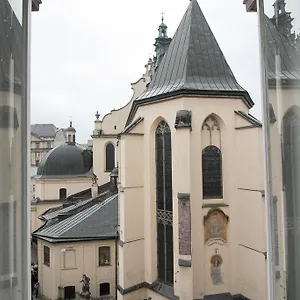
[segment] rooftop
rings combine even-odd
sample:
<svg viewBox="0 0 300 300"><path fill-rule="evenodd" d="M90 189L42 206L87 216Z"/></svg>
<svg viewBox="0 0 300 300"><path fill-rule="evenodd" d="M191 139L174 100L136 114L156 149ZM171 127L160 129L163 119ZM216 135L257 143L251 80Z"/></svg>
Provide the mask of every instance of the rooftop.
<svg viewBox="0 0 300 300"><path fill-rule="evenodd" d="M31 133L41 138L54 138L56 133L58 129L54 124L35 124L31 125Z"/></svg>
<svg viewBox="0 0 300 300"><path fill-rule="evenodd" d="M248 93L239 85L224 56L207 22L203 13L196 0L192 0L189 5L174 36L170 45L147 90L138 98L136 102L142 101L145 99L151 99L181 91L192 91L199 94L221 94L231 96L241 96L250 108L254 105Z"/></svg>
<svg viewBox="0 0 300 300"><path fill-rule="evenodd" d="M114 194L109 196L105 196L101 199L90 199L81 201L69 207L60 207L60 209L45 215L43 219L47 221L45 225L41 227L32 234L35 237L52 242L78 241L89 240L113 239L116 237L117 229L117 215L118 195ZM72 211L71 215L65 214L69 211ZM54 219L55 217L57 219L53 222L48 222ZM59 215L63 217L61 219L57 218ZM77 210L80 205L81 209Z"/></svg>

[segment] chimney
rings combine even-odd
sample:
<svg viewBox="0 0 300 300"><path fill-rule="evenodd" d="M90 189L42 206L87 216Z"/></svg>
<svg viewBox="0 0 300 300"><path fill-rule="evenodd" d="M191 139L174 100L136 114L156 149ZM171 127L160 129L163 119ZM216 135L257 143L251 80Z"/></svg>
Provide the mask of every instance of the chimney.
<svg viewBox="0 0 300 300"><path fill-rule="evenodd" d="M92 199L93 199L97 198L99 194L98 192L98 188L97 179L98 179L96 175L94 174L92 181L93 179L93 183L91 189Z"/></svg>
<svg viewBox="0 0 300 300"><path fill-rule="evenodd" d="M111 192L116 193L118 190L118 167L115 167L110 174L110 188Z"/></svg>

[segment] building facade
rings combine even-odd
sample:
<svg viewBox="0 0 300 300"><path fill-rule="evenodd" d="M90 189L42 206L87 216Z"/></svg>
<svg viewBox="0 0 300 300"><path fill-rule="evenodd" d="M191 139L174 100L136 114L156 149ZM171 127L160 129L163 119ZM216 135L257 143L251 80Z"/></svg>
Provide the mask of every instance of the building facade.
<svg viewBox="0 0 300 300"><path fill-rule="evenodd" d="M132 99L128 108L115 111L108 115L113 118L114 114L124 121L118 126L104 117L102 121L96 120L93 141L94 170L101 184L107 181L105 171L108 159L107 138L113 138L115 164L119 170L119 188L118 299L201 299L208 296L215 297L262 299L266 298L266 268L265 259L266 247L263 151L261 122L249 113L254 104L248 92L238 84L197 2L192 0L172 40L168 38L166 25L162 22L155 45L156 57L151 61L154 67L149 67L149 80ZM164 36L169 43L159 43ZM259 229L253 232L253 221ZM104 135L114 133L113 137Z"/></svg>

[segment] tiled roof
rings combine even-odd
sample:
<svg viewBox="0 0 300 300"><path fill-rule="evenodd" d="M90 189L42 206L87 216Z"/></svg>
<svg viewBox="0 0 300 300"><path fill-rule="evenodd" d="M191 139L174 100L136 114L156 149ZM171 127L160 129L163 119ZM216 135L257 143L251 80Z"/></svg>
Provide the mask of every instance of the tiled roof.
<svg viewBox="0 0 300 300"><path fill-rule="evenodd" d="M196 0L192 0L181 22L163 59L147 89L136 101L137 102L145 99L149 99L174 93L180 91L189 91L202 94L217 94L237 96L242 96L249 107L254 105L248 93L237 82L207 22L203 13Z"/></svg>
<svg viewBox="0 0 300 300"><path fill-rule="evenodd" d="M111 239L116 237L117 227L117 215L118 195L116 194L104 200L99 202L95 200L95 204L61 221L49 226L43 226L35 232L34 231L33 236L53 242L60 242L68 240L78 240L101 239Z"/></svg>

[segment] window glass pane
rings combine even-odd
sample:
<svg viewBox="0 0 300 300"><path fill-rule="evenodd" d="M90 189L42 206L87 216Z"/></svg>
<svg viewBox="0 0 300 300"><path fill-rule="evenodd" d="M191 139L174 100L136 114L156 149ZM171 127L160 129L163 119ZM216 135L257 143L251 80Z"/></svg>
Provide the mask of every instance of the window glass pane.
<svg viewBox="0 0 300 300"><path fill-rule="evenodd" d="M28 3L28 0L0 0L0 141L0 238L1 242L0 253L0 298L11 300L28 299L28 290L27 286L28 280L27 271L29 267L27 244L29 240L29 234L27 226L27 207L28 203L27 194L27 123L27 110L28 106L27 91L27 79L24 75L27 62L22 61L25 55L27 35L25 30L28 24L28 12L25 10L26 17L23 21L23 4Z"/></svg>
<svg viewBox="0 0 300 300"><path fill-rule="evenodd" d="M267 212L270 216L271 238L271 249L270 258L272 266L270 282L276 299L300 299L300 286L298 281L300 274L300 39L298 35L300 27L300 0L264 0L265 15L260 11L261 16L265 30L262 42L265 43L266 49L265 57L267 85L267 106L269 115L268 126L270 137L270 164L269 168L271 178L270 193L270 206Z"/></svg>
<svg viewBox="0 0 300 300"><path fill-rule="evenodd" d="M44 264L48 266L50 266L50 248L46 246L44 246Z"/></svg>
<svg viewBox="0 0 300 300"><path fill-rule="evenodd" d="M110 284L108 283L104 283L100 284L100 296L110 295L108 294L110 294Z"/></svg>
<svg viewBox="0 0 300 300"><path fill-rule="evenodd" d="M99 265L110 265L110 247L99 247Z"/></svg>
<svg viewBox="0 0 300 300"><path fill-rule="evenodd" d="M113 144L109 143L106 147L106 171L112 171L114 169L115 165L115 148Z"/></svg>
<svg viewBox="0 0 300 300"><path fill-rule="evenodd" d="M171 134L169 126L163 121L159 123L159 124L156 130L156 191L157 215L157 255L158 277L159 280L173 286L173 219L172 186L172 168L171 145Z"/></svg>
<svg viewBox="0 0 300 300"><path fill-rule="evenodd" d="M202 165L203 187L203 198L222 198L223 191L222 190L222 163L221 150L214 146L209 146L203 149L202 156Z"/></svg>

